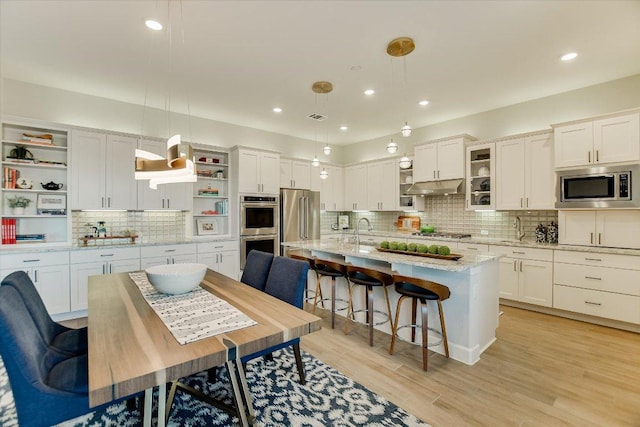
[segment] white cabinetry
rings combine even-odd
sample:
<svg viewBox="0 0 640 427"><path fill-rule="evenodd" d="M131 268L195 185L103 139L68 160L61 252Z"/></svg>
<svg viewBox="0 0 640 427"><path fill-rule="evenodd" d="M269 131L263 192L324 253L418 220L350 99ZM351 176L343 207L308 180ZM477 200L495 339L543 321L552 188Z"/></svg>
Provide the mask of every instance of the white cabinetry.
<svg viewBox="0 0 640 427"><path fill-rule="evenodd" d="M175 183L159 185L156 190L149 188L149 180L141 180L137 182L138 191L137 200L138 210L191 210L191 196L190 198L192 183ZM140 139L138 142L138 148L161 156L165 158L167 155L166 141L147 139Z"/></svg>
<svg viewBox="0 0 640 427"><path fill-rule="evenodd" d="M436 141L414 147L414 181L430 181L461 178L464 178L465 167L464 162L464 146L465 142L475 140L467 136L461 136L444 140Z"/></svg>
<svg viewBox="0 0 640 427"><path fill-rule="evenodd" d="M490 252L504 255L499 261L499 278L500 298L548 307L552 307L553 285L552 279L553 275L553 251L545 249L526 248L503 246L490 246Z"/></svg>
<svg viewBox="0 0 640 427"><path fill-rule="evenodd" d="M367 163L367 210L397 210L397 194L398 190L397 181L397 168L395 159Z"/></svg>
<svg viewBox="0 0 640 427"><path fill-rule="evenodd" d="M555 199L553 160L553 139L550 133L510 139L496 142L497 175L497 187L496 208L500 210L547 209L554 209Z"/></svg>
<svg viewBox="0 0 640 427"><path fill-rule="evenodd" d="M640 248L640 210L598 210L572 211L560 210L558 214L559 244L629 248Z"/></svg>
<svg viewBox="0 0 640 427"><path fill-rule="evenodd" d="M640 160L640 112L631 114L619 115L576 123L554 125L555 151L555 167L559 168L583 166L608 163L631 162Z"/></svg>
<svg viewBox="0 0 640 427"><path fill-rule="evenodd" d="M231 201L236 199L231 197L230 182L229 152L200 147L194 147L198 176L197 182L193 187L193 225L194 235L229 235L231 231L230 218L232 210Z"/></svg>
<svg viewBox="0 0 640 427"><path fill-rule="evenodd" d="M284 188L307 189L311 189L311 166L310 162L305 160L285 159L280 159L280 187ZM315 173L317 168L313 168Z"/></svg>
<svg viewBox="0 0 640 427"><path fill-rule="evenodd" d="M151 266L160 265L182 263L192 263L197 262L197 255L196 244L176 244L174 245L165 245L142 247L141 250L141 269L145 269Z"/></svg>
<svg viewBox="0 0 640 427"><path fill-rule="evenodd" d="M328 173L328 177L320 181L320 188L321 210L330 211L339 211L344 209L344 192L345 188L344 173L344 168L337 166L322 166Z"/></svg>
<svg viewBox="0 0 640 427"><path fill-rule="evenodd" d="M495 197L493 196L496 184L495 159L495 143L488 143L486 144L471 145L467 147L467 159L466 174L467 178L466 205L468 210L491 210L495 209Z"/></svg>
<svg viewBox="0 0 640 427"><path fill-rule="evenodd" d="M3 123L1 140L3 178L0 203L2 220L15 221L16 243L40 244L39 243L58 245L69 243L71 236L71 217L68 213L67 192L69 187L68 150L68 131L63 128L58 128L31 122L15 123ZM19 197L29 200L28 205L21 211L15 210L10 206L9 199L14 200ZM61 187L56 190L45 190L41 184L53 183ZM38 200L45 202L56 201L55 206L49 205L49 209L44 206L38 207ZM36 137L44 134L52 135L52 140ZM13 244L7 240L4 244ZM34 135L30 137L23 134Z"/></svg>
<svg viewBox="0 0 640 427"><path fill-rule="evenodd" d="M606 254L556 250L554 264L554 308L636 324L640 324L640 282L637 278L640 274L640 265L638 257L626 255Z"/></svg>
<svg viewBox="0 0 640 427"><path fill-rule="evenodd" d="M425 202L424 197L406 194L407 190L410 188L414 181L414 176L413 161L411 167L404 169L399 166L400 159L396 159L396 170L398 171L397 178L398 191L397 198L398 202L397 209L406 211L415 210L420 211L424 210L424 204Z"/></svg>
<svg viewBox="0 0 640 427"><path fill-rule="evenodd" d="M197 243L197 262L205 264L211 269L227 276L237 280L239 275L239 247L237 241L220 241L216 242Z"/></svg>
<svg viewBox="0 0 640 427"><path fill-rule="evenodd" d="M239 193L256 193L279 194L280 182L280 157L278 153L256 151L243 148L236 148L232 153L232 166L234 169L234 177L237 177L237 187Z"/></svg>
<svg viewBox="0 0 640 427"><path fill-rule="evenodd" d="M73 251L70 254L70 307L71 311L86 310L88 303L88 276L120 273L136 271L140 270L140 249L136 247L134 248L114 248L92 249Z"/></svg>
<svg viewBox="0 0 640 427"><path fill-rule="evenodd" d="M134 176L135 170L135 152L137 140L132 137L85 131L76 130L72 132L71 157L71 209L104 209L135 210L137 206L137 187Z"/></svg>
<svg viewBox="0 0 640 427"><path fill-rule="evenodd" d="M348 210L363 210L367 209L367 197L368 193L367 174L367 164L356 164L358 165L349 166L344 169L345 193L345 200L344 207Z"/></svg>
<svg viewBox="0 0 640 427"><path fill-rule="evenodd" d="M68 312L70 308L69 267L69 251L56 252L17 254L3 254L0 275L2 279L9 274L15 271L25 271L33 282L50 314L56 314Z"/></svg>

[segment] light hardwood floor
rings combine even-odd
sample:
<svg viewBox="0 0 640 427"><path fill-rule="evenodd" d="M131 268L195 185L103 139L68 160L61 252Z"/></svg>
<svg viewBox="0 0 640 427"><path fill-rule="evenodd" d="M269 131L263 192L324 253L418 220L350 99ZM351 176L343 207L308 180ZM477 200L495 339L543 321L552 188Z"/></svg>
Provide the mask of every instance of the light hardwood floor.
<svg viewBox="0 0 640 427"><path fill-rule="evenodd" d="M338 317L336 329L331 330L328 312L319 313L324 318L323 330L302 338L302 349L306 351L433 426L640 426L640 335L632 333L501 305L503 313L497 333L497 341L481 356L481 360L472 367L431 352L428 373L421 370L421 348L402 341L397 343L394 355L387 354L391 336L381 333L376 334L373 348L368 346L366 329L362 327L353 328L349 337L342 333L343 319Z"/></svg>
<svg viewBox="0 0 640 427"><path fill-rule="evenodd" d="M496 341L473 367L431 352L428 373L421 370L421 348L402 341L397 342L394 355L387 354L391 336L376 332L374 346L369 348L366 328L354 324L348 337L342 333L343 318L337 316L336 329L331 330L329 312L317 310L323 320L323 329L302 338L302 349L435 427L486 426L629 426L640 427L640 335L632 333L501 305L502 314ZM87 323L85 318L67 323L76 328Z"/></svg>

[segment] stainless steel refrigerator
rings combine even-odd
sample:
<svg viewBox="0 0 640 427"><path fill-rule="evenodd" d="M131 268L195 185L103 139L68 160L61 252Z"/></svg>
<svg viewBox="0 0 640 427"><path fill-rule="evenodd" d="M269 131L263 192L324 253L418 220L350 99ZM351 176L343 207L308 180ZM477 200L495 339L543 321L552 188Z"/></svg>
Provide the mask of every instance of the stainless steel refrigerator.
<svg viewBox="0 0 640 427"><path fill-rule="evenodd" d="M287 242L305 240L312 240L320 238L320 193L315 191L290 189L282 189L280 195L280 242ZM287 252L286 248L282 248L281 253L286 256Z"/></svg>

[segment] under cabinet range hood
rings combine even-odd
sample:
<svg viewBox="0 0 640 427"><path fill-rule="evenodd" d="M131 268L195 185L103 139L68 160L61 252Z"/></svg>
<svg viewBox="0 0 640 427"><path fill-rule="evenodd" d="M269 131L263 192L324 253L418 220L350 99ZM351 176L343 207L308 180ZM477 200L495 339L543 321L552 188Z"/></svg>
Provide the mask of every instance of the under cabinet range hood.
<svg viewBox="0 0 640 427"><path fill-rule="evenodd" d="M452 179L448 180L416 182L410 187L408 189L405 194L412 195L431 196L453 194L464 194L464 179Z"/></svg>

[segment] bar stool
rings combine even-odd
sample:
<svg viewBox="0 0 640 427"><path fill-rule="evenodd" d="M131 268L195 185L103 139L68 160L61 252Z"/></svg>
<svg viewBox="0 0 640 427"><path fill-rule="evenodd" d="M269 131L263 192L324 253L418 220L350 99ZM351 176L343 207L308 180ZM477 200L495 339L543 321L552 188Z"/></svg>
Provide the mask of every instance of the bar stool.
<svg viewBox="0 0 640 427"><path fill-rule="evenodd" d="M442 305L442 301L448 299L450 295L450 291L448 287L437 283L421 279L399 275L394 275L393 278L396 292L401 295L398 302L395 319L392 329L392 337L389 354L393 354L396 337L399 329L406 327L411 327L411 341L415 343L415 328L421 327L422 334L423 370L427 371L428 359L428 331L432 331L442 339L437 342L430 345L434 346L443 343L445 352L445 356L449 358L449 353L447 337ZM436 301L437 303L440 321L441 331L436 330L428 327L428 312L427 301ZM411 298L412 302L412 323L408 325L398 326L401 305L405 298ZM421 324L417 324L416 320L417 301L420 301L421 307Z"/></svg>
<svg viewBox="0 0 640 427"><path fill-rule="evenodd" d="M322 302L322 290L320 287L320 278L316 269L315 260L317 259L313 256L306 256L300 253L289 252L288 257L290 258L299 260L307 262L309 265L309 270L313 272L316 276L316 289L312 292L311 296L309 295L308 280L305 286L304 302L315 301L316 295L319 292L321 300ZM315 304L314 306L314 313L315 311ZM323 306L324 309L324 303Z"/></svg>
<svg viewBox="0 0 640 427"><path fill-rule="evenodd" d="M349 301L347 317L344 329L345 334L349 333L350 322L355 321L355 313L362 312L367 312L367 321L369 329L369 345L373 347L373 336L374 326L383 324L388 321L393 329L391 314L391 309L387 287L393 284L393 275L369 268L353 266L347 266L347 274L350 285L349 288ZM365 287L366 293L365 303L366 309L353 310L353 286L360 285ZM379 286L383 287L387 308L387 312L379 311L374 309L373 288ZM385 320L374 324L374 313L382 314L386 316Z"/></svg>
<svg viewBox="0 0 640 427"><path fill-rule="evenodd" d="M319 276L318 284L315 295L313 312L314 314L318 303L318 298L324 309L324 301L331 301L331 326L333 330L335 327L335 315L336 311L343 311L348 309L348 307L344 307L336 309L336 301L347 303L350 302L345 300L336 298L336 279L340 277L347 278L347 267L351 264L347 264L337 261L324 260L316 258L315 263L316 272ZM322 298L322 292L320 282L320 276L327 277L331 277L332 281L331 292L331 298Z"/></svg>

